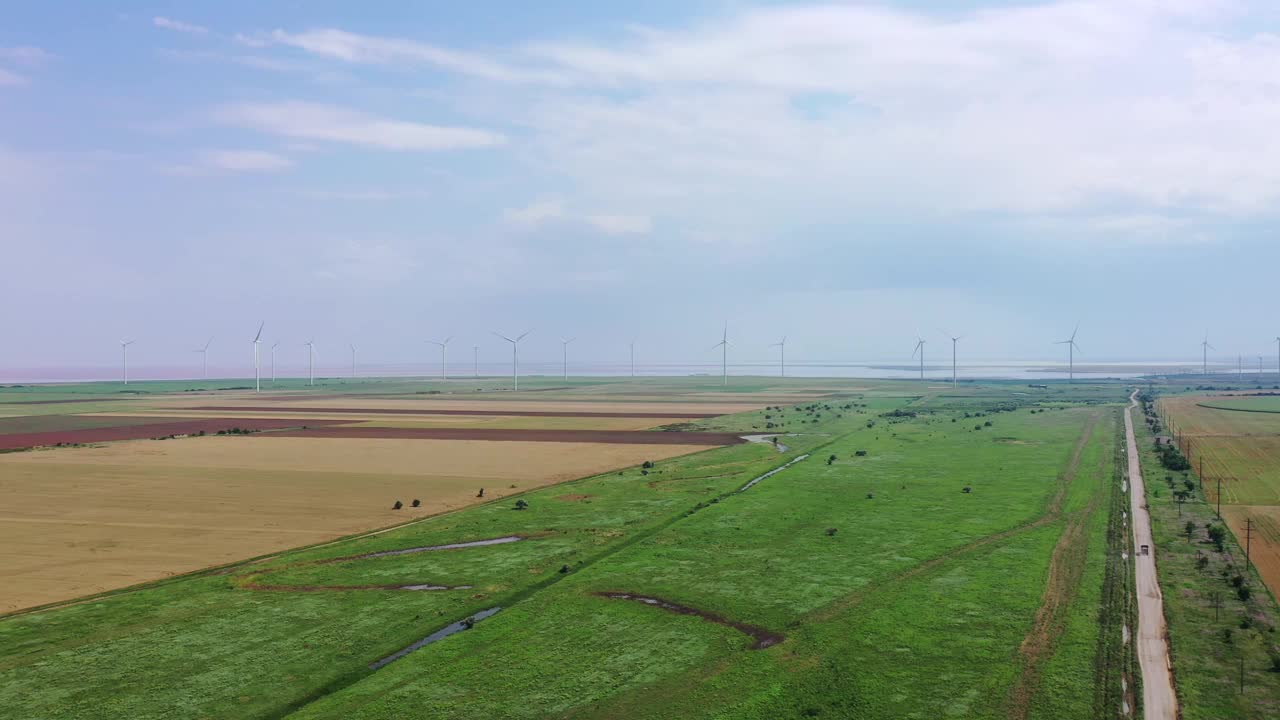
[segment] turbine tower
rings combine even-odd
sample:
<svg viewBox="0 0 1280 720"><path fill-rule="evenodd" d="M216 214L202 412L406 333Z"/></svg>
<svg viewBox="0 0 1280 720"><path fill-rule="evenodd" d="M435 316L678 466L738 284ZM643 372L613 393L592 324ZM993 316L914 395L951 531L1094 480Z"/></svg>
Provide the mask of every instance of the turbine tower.
<svg viewBox="0 0 1280 720"><path fill-rule="evenodd" d="M314 374L313 370L314 366L314 342L310 340L303 344L308 348L308 377L310 386L314 386Z"/></svg>
<svg viewBox="0 0 1280 720"><path fill-rule="evenodd" d="M780 347L780 377L785 377L785 352L786 336L783 336L780 342L770 345L770 347Z"/></svg>
<svg viewBox="0 0 1280 720"><path fill-rule="evenodd" d="M351 376L354 380L357 375L357 348L354 344L350 344L351 354L352 358L351 365Z"/></svg>
<svg viewBox="0 0 1280 720"><path fill-rule="evenodd" d="M518 343L532 331L528 330L522 334L513 339L503 335L494 331L493 334L503 339L512 344L513 356L513 391L518 391Z"/></svg>
<svg viewBox="0 0 1280 720"><path fill-rule="evenodd" d="M1278 372L1280 374L1280 336L1275 337L1275 341L1277 344Z"/></svg>
<svg viewBox="0 0 1280 720"><path fill-rule="evenodd" d="M255 393L260 393L260 340L263 329L265 325L265 321L263 321L253 341L255 380Z"/></svg>
<svg viewBox="0 0 1280 720"><path fill-rule="evenodd" d="M633 379L635 376L635 339L633 338L629 345L630 357L630 375Z"/></svg>
<svg viewBox="0 0 1280 720"><path fill-rule="evenodd" d="M280 343L276 342L271 347L271 371L272 377L271 379L273 386L276 381L276 364L275 360L276 354L276 350Z"/></svg>
<svg viewBox="0 0 1280 720"><path fill-rule="evenodd" d="M912 358L915 358L916 354L919 353L919 368L920 380L924 381L924 359L923 354L926 341L917 334L918 341L913 352Z"/></svg>
<svg viewBox="0 0 1280 720"><path fill-rule="evenodd" d="M567 348L569 344L573 342L576 338L565 338L561 337L563 357L563 378L567 381Z"/></svg>
<svg viewBox="0 0 1280 720"><path fill-rule="evenodd" d="M431 344L435 344L441 348L442 366L441 373L444 380L448 380L447 369L447 347L453 338L451 335L442 341L436 341L428 340Z"/></svg>
<svg viewBox="0 0 1280 720"><path fill-rule="evenodd" d="M194 351L202 354L202 379L207 379L207 352L211 344L213 337L210 337L205 346Z"/></svg>
<svg viewBox="0 0 1280 720"><path fill-rule="evenodd" d="M121 340L120 342L122 353L122 378L124 386L128 384L128 375L127 352L127 347L135 342L135 340L131 339L129 340Z"/></svg>
<svg viewBox="0 0 1280 720"><path fill-rule="evenodd" d="M1207 331L1205 337L1205 338L1202 342L1202 374L1207 375L1207 353L1208 349L1216 349L1207 341Z"/></svg>
<svg viewBox="0 0 1280 720"><path fill-rule="evenodd" d="M1076 336L1078 332L1079 324L1078 322L1072 334L1067 340L1057 342L1054 344L1067 344L1069 351L1069 382L1073 382L1074 376L1073 372L1074 350L1079 349L1075 341Z"/></svg>
<svg viewBox="0 0 1280 720"><path fill-rule="evenodd" d="M948 337L951 341L953 346L953 389L957 388L957 364L956 360L957 356L957 346L958 340L962 339L965 336L951 336L947 331L943 330L944 335Z"/></svg>
<svg viewBox="0 0 1280 720"><path fill-rule="evenodd" d="M730 344L727 338L727 322L726 322L721 342L713 346L712 349L722 348L722 386L727 386L727 349Z"/></svg>
<svg viewBox="0 0 1280 720"><path fill-rule="evenodd" d="M473 345L473 369L474 377L479 378L478 369L478 353L479 345Z"/></svg>

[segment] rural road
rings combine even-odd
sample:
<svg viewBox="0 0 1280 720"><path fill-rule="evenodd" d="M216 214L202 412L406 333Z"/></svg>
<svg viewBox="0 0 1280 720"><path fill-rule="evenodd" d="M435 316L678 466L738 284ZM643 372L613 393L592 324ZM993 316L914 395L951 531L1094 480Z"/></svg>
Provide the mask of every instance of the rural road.
<svg viewBox="0 0 1280 720"><path fill-rule="evenodd" d="M1129 484L1135 551L1135 576L1138 601L1138 628L1136 636L1136 647L1142 676L1144 716L1146 720L1176 720L1178 712L1167 643L1162 596L1158 582L1150 519L1145 501L1145 489L1133 427L1132 410L1138 406L1135 389L1125 415ZM1141 551L1143 544L1152 549L1146 556Z"/></svg>

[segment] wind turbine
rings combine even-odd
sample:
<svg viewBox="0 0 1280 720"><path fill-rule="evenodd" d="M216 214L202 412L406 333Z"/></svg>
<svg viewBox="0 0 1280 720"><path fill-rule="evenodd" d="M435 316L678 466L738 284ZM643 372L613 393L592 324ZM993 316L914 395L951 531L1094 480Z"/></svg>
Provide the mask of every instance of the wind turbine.
<svg viewBox="0 0 1280 720"><path fill-rule="evenodd" d="M576 338L565 338L561 337L563 356L563 378L567 380L567 348L569 344L573 342Z"/></svg>
<svg viewBox="0 0 1280 720"><path fill-rule="evenodd" d="M1259 363L1259 369L1258 374L1261 375L1263 374L1263 358L1260 354L1258 357Z"/></svg>
<svg viewBox="0 0 1280 720"><path fill-rule="evenodd" d="M436 344L441 348L442 358L442 379L446 380L448 379L447 370L447 347L453 338L451 335L442 341L436 342L438 341L427 340L432 344Z"/></svg>
<svg viewBox="0 0 1280 720"><path fill-rule="evenodd" d="M276 362L275 364L276 349L280 343L276 341L271 347L271 361L272 383L274 384L276 381Z"/></svg>
<svg viewBox="0 0 1280 720"><path fill-rule="evenodd" d="M122 377L124 386L128 384L127 347L137 341L131 339L129 340L121 340L120 342L122 353Z"/></svg>
<svg viewBox="0 0 1280 720"><path fill-rule="evenodd" d="M1238 354L1238 377L1243 381L1243 369L1242 354Z"/></svg>
<svg viewBox="0 0 1280 720"><path fill-rule="evenodd" d="M727 349L730 344L727 338L727 322L726 322L721 342L713 346L712 349L722 348L722 385L727 387Z"/></svg>
<svg viewBox="0 0 1280 720"><path fill-rule="evenodd" d="M1075 341L1079 326L1078 322L1072 334L1067 340L1057 342L1054 344L1067 344L1069 351L1069 382L1073 382L1074 377L1073 370L1074 350L1079 349Z"/></svg>
<svg viewBox="0 0 1280 720"><path fill-rule="evenodd" d="M635 341L634 339L629 343L630 357L630 375L633 379L635 376Z"/></svg>
<svg viewBox="0 0 1280 720"><path fill-rule="evenodd" d="M786 336L783 336L780 342L770 345L770 347L780 347L780 377L785 377L785 352Z"/></svg>
<svg viewBox="0 0 1280 720"><path fill-rule="evenodd" d="M912 355L913 359L918 352L919 355L920 369L919 371L921 380L924 381L924 359L923 355L926 342L919 334L917 336L918 340Z"/></svg>
<svg viewBox="0 0 1280 720"><path fill-rule="evenodd" d="M303 344L308 348L308 371L309 385L314 387L314 374L313 370L314 364L313 365L315 351L314 350L314 342L310 340Z"/></svg>
<svg viewBox="0 0 1280 720"><path fill-rule="evenodd" d="M1278 370L1280 373L1280 336L1275 337L1275 341L1277 344Z"/></svg>
<svg viewBox="0 0 1280 720"><path fill-rule="evenodd" d="M202 378L207 380L207 352L211 344L213 337L211 337L206 344L206 345L201 348L194 351L202 354Z"/></svg>
<svg viewBox="0 0 1280 720"><path fill-rule="evenodd" d="M532 331L528 330L514 339L512 339L494 331L493 334L503 339L512 344L513 354L513 391L518 391L518 343Z"/></svg>
<svg viewBox="0 0 1280 720"><path fill-rule="evenodd" d="M1207 349L1216 349L1207 341L1207 331L1205 337L1205 338L1202 342L1202 373L1207 375Z"/></svg>
<svg viewBox="0 0 1280 720"><path fill-rule="evenodd" d="M962 339L965 336L951 336L947 331L943 330L942 331L951 341L953 345L953 389L957 387L957 365L956 361L957 355L957 346L958 340Z"/></svg>
<svg viewBox="0 0 1280 720"><path fill-rule="evenodd" d="M357 348L354 344L350 344L351 353L352 353L351 373L351 377L355 379L357 375Z"/></svg>
<svg viewBox="0 0 1280 720"><path fill-rule="evenodd" d="M479 377L478 372L478 353L479 345L473 345L473 369L474 377Z"/></svg>
<svg viewBox="0 0 1280 720"><path fill-rule="evenodd" d="M262 331L265 325L265 321L263 321L253 341L254 355L255 383L255 393L260 393L260 340Z"/></svg>

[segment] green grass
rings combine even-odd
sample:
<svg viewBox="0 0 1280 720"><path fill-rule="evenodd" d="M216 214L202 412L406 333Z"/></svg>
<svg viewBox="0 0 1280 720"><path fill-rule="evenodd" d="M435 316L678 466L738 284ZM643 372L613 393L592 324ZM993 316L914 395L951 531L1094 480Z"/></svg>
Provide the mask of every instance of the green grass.
<svg viewBox="0 0 1280 720"><path fill-rule="evenodd" d="M267 561L0 620L0 705L20 717L282 717L317 718L694 717L1009 717L1012 687L1030 676L1028 717L1115 717L1119 673L1128 665L1117 633L1123 610L1099 626L1100 612L1127 598L1114 564L1116 408L1120 386L1054 386L1049 396L1014 395L1020 385L995 383L930 390L917 383L838 382L820 404L869 406L818 411L766 411L785 423L787 454L753 443L659 462L646 476L635 468L526 493L529 510L513 510L513 498L437 517L380 534L283 554ZM749 650L750 638L733 628L635 603L598 597L605 590L650 594L785 635L786 641L766 650ZM1019 651L1043 602L1052 559L1075 579L1046 625L1047 648L1028 674ZM506 609L472 628L373 672L366 665L449 623L493 605ZM253 582L274 585L469 584L470 590L427 592L376 590L284 592L245 589ZM516 534L527 539L506 545L367 559L357 554ZM762 411L703 421L702 427L745 431L766 421ZM747 480L806 451L813 456L739 494ZM647 382L644 391L714 387L703 378ZM582 381L564 397L617 388ZM917 417L881 417L899 407L921 412ZM1054 555L1070 527L1081 538ZM813 387L821 381L788 379L786 386ZM777 380L757 379L756 390L780 387ZM1067 473L1077 444L1080 461Z"/></svg>

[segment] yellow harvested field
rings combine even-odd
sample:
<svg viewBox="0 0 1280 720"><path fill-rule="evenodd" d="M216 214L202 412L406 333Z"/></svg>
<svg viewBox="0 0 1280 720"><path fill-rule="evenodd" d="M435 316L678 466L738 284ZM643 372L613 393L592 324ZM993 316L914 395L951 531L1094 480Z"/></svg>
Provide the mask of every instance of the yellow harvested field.
<svg viewBox="0 0 1280 720"><path fill-rule="evenodd" d="M179 419L227 418L266 418L292 420L301 425L308 420L334 420L347 424L371 427L452 427L514 429L568 429L639 430L653 428L661 425L693 422L687 418L614 418L582 417L530 417L495 415L439 415L336 413L315 413L244 411L237 412L177 410L141 410L133 412L87 414L86 417L155 417L157 421Z"/></svg>
<svg viewBox="0 0 1280 720"><path fill-rule="evenodd" d="M338 408L416 410L461 410L489 412L500 416L504 411L533 412L603 412L620 413L631 412L654 413L703 413L715 415L743 412L764 407L768 402L651 402L621 401L615 398L585 401L581 400L564 401L541 398L522 401L513 399L490 400L438 399L322 398L291 401L277 401L282 407L297 408ZM178 405L172 407L198 407L202 405L261 407L264 403L250 399L221 399L213 403L206 399L202 402Z"/></svg>
<svg viewBox="0 0 1280 720"><path fill-rule="evenodd" d="M487 500L562 481L706 449L702 447L580 443L314 438L268 438L248 436L112 443L104 446L0 455L0 576L7 580L0 596L0 612L69 599L376 528L477 503L476 490L484 486ZM407 507L414 498L424 501L421 510ZM397 498L407 505L402 511L390 509Z"/></svg>

